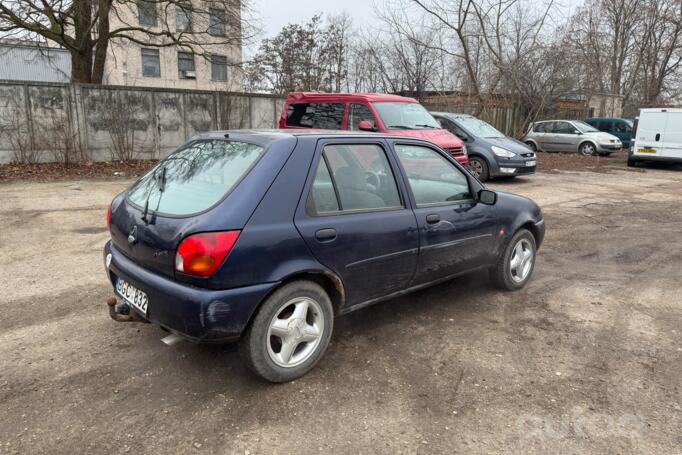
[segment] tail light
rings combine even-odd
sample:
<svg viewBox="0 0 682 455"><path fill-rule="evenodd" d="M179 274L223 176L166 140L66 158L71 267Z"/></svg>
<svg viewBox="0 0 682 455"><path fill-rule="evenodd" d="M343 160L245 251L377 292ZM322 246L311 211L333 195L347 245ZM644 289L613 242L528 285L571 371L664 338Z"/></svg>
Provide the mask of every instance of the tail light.
<svg viewBox="0 0 682 455"><path fill-rule="evenodd" d="M224 231L222 232L211 232L192 235L186 238L180 243L175 256L175 270L186 274L205 277L214 273L229 253L239 236L240 231Z"/></svg>
<svg viewBox="0 0 682 455"><path fill-rule="evenodd" d="M111 207L110 205L107 209L106 220L109 231L111 231L111 219L112 215L111 211Z"/></svg>

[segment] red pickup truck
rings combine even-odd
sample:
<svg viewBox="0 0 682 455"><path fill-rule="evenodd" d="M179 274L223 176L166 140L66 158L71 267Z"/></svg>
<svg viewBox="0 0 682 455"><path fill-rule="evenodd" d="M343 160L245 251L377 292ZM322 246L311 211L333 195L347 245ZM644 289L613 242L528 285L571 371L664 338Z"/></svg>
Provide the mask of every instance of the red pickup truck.
<svg viewBox="0 0 682 455"><path fill-rule="evenodd" d="M376 131L384 133L415 137L428 140L446 150L462 165L468 166L468 159L465 145L459 138L448 131L441 128L439 124L416 99L394 95L382 94L342 93L321 93L293 92L288 95L280 120L280 129L320 129Z"/></svg>

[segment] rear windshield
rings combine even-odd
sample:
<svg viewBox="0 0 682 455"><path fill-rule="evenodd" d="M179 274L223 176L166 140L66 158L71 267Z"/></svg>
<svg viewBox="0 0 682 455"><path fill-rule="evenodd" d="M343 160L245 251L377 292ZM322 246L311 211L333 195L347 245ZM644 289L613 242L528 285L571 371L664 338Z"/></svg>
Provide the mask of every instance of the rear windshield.
<svg viewBox="0 0 682 455"><path fill-rule="evenodd" d="M248 143L223 140L200 140L192 143L163 160L132 187L127 200L141 208L147 207L148 213L157 212L168 215L189 215L204 211L219 202L241 179L251 168L265 150L260 146Z"/></svg>

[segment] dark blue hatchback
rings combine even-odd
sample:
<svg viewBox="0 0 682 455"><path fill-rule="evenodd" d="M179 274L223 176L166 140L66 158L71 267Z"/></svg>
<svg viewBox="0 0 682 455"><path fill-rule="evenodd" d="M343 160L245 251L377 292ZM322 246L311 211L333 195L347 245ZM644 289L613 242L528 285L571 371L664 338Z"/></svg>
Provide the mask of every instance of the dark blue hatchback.
<svg viewBox="0 0 682 455"><path fill-rule="evenodd" d="M249 368L266 379L279 383L304 375L322 357L331 336L335 316L479 269L488 269L494 285L511 291L523 287L532 275L537 250L544 238L544 222L537 204L521 196L488 190L444 151L427 141L391 135L312 131L298 133L231 131L210 133L194 137L112 201L108 216L111 236L104 249L106 269L117 297L109 302L113 319L147 321L194 341L228 341L241 338L240 349Z"/></svg>

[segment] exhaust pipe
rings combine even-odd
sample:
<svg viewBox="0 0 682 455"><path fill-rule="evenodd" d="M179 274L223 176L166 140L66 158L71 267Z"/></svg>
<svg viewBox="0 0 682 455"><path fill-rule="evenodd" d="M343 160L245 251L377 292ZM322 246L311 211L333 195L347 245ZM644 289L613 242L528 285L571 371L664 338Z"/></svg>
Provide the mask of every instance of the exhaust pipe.
<svg viewBox="0 0 682 455"><path fill-rule="evenodd" d="M118 300L114 297L110 297L106 302L108 306L110 316L114 321L119 322L133 322L150 323L143 318L134 311L131 311L130 307L125 303L118 304Z"/></svg>

